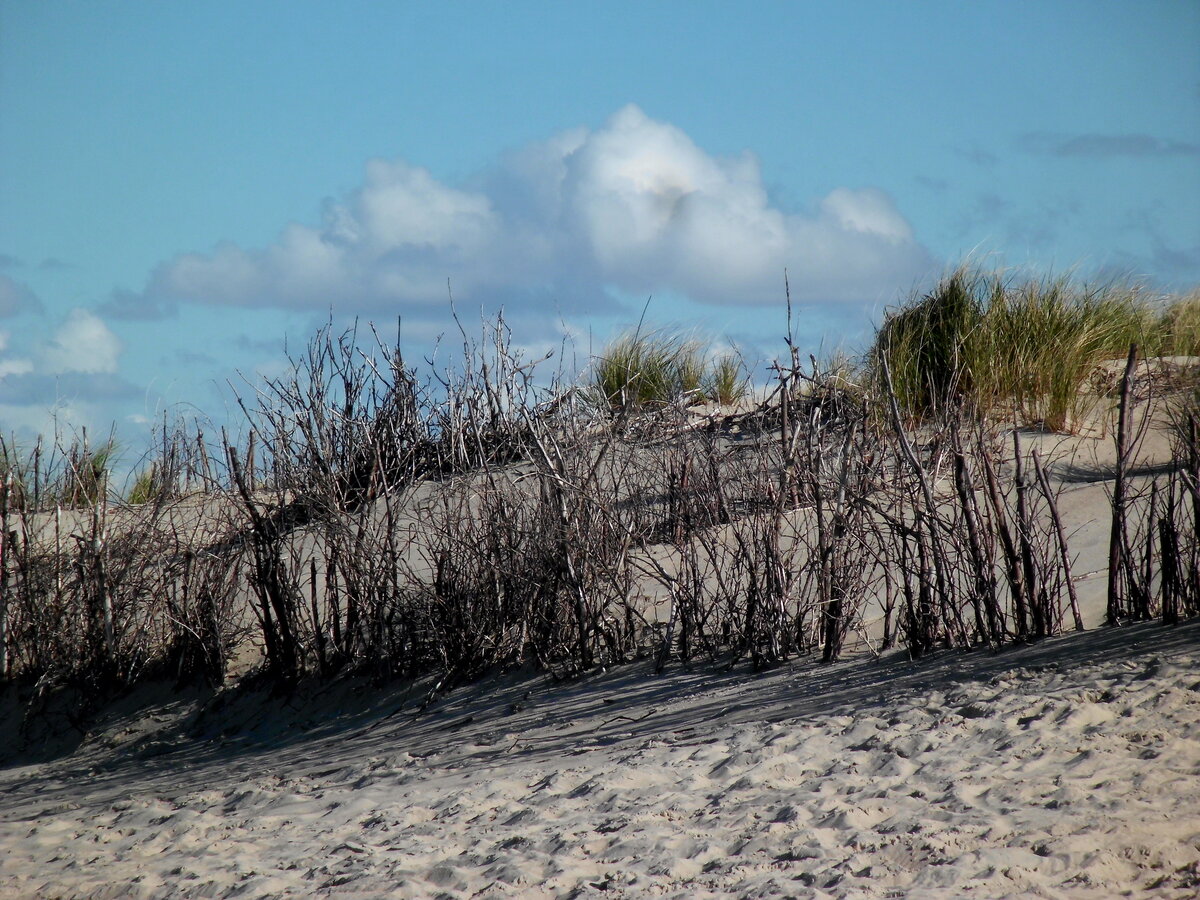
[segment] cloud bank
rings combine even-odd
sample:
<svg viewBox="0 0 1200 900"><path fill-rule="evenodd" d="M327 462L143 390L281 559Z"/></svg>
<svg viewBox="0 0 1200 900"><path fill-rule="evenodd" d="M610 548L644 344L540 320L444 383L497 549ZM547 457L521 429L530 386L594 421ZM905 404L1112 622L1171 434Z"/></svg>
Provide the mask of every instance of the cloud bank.
<svg viewBox="0 0 1200 900"><path fill-rule="evenodd" d="M265 249L223 243L207 253L185 253L157 267L142 291L116 293L102 309L111 316L149 318L168 314L180 303L236 307L268 307L418 315L444 310L449 282L457 299L522 308L596 312L612 306L610 288L639 295L669 291L705 304L754 305L781 301L784 268L788 269L793 291L810 300L847 301L888 298L930 270L931 260L888 195L876 188L834 190L803 215L772 206L753 154L721 159L704 152L680 128L651 118L633 105L623 108L598 130L575 129L507 154L496 166L465 184L449 185L404 160L371 160L361 185L344 198L326 203L319 227L292 223Z"/></svg>

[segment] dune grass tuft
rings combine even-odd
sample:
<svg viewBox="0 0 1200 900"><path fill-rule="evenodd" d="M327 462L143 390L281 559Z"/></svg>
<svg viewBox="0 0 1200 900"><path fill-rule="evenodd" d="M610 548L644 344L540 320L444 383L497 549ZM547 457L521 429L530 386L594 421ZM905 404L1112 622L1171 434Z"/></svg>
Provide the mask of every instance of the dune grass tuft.
<svg viewBox="0 0 1200 900"><path fill-rule="evenodd" d="M137 505L156 501L164 496L166 486L162 477L160 466L156 463L152 463L149 467L137 474L129 491L127 499L130 504Z"/></svg>
<svg viewBox="0 0 1200 900"><path fill-rule="evenodd" d="M933 291L888 314L878 333L869 358L880 382L884 362L889 367L900 406L914 417L931 417L964 407L1053 430L1071 429L1098 399L1079 388L1104 360L1122 356L1134 342L1150 353L1159 353L1165 341L1155 311L1131 288L1118 284L1095 287L1077 286L1067 279L1014 281L961 266L942 279Z"/></svg>
<svg viewBox="0 0 1200 900"><path fill-rule="evenodd" d="M1195 291L1170 303L1163 312L1160 325L1164 341L1163 353L1171 355L1184 356L1200 356L1200 291Z"/></svg>
<svg viewBox="0 0 1200 900"><path fill-rule="evenodd" d="M613 409L633 409L651 406L712 400L723 403L734 403L746 393L747 380L740 357L731 352L714 358L704 343L692 337L664 331L643 334L640 330L619 336L594 360L591 375L591 385L601 400Z"/></svg>
<svg viewBox="0 0 1200 900"><path fill-rule="evenodd" d="M80 508L95 505L107 496L112 467L117 451L116 443L111 439L96 448L89 447L86 438L69 448L55 494L56 502L66 508Z"/></svg>
<svg viewBox="0 0 1200 900"><path fill-rule="evenodd" d="M959 268L950 273L928 294L888 313L878 331L870 355L870 364L880 377L886 364L899 406L911 414L922 416L933 415L973 393L975 365L970 355L975 349L990 293L1003 288L996 278L965 268Z"/></svg>
<svg viewBox="0 0 1200 900"><path fill-rule="evenodd" d="M749 378L741 357L733 353L727 353L716 358L710 365L706 381L706 398L721 405L732 405L741 400L746 394Z"/></svg>

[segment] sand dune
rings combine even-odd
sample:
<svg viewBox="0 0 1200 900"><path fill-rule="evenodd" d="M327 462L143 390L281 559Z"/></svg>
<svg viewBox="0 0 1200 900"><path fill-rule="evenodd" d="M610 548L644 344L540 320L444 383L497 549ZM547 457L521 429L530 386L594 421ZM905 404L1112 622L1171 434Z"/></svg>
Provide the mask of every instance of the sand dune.
<svg viewBox="0 0 1200 900"><path fill-rule="evenodd" d="M1173 628L1151 625L1087 632L1001 652L946 653L915 663L900 655L820 667L796 664L757 677L717 671L676 672L655 679L640 666L564 684L531 675L454 691L422 714L419 691L356 694L350 682L284 703L265 694L243 693L215 715L177 698L145 696L111 718L71 755L0 771L0 897L872 897L1028 897L1196 896L1200 876L1200 621Z"/></svg>
<svg viewBox="0 0 1200 900"><path fill-rule="evenodd" d="M825 666L801 659L764 671L673 662L658 676L650 659L567 681L527 669L448 691L433 691L435 678L384 688L351 678L304 681L287 695L255 689L253 677L213 695L147 682L98 713L83 736L51 699L26 734L16 733L22 712L12 690L0 701L0 898L575 897L1200 897L1200 621L1104 628L1113 448L1111 438L1025 432L1023 447L1041 451L1058 489L1086 631L996 650L937 651L915 662L902 650L879 656L870 610L846 648L850 658ZM1164 429L1141 442L1129 476L1139 484L1173 463Z"/></svg>

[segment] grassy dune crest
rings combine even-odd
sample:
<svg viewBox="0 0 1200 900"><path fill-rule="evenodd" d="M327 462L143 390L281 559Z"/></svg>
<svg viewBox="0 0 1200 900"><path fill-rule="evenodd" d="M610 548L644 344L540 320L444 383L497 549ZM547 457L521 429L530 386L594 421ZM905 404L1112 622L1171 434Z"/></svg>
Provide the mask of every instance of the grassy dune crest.
<svg viewBox="0 0 1200 900"><path fill-rule="evenodd" d="M1191 354L1195 339L1196 300L1182 300L1164 308L1150 301L1136 290L1118 283L1096 287L1076 285L1068 278L1019 280L962 266L944 277L933 290L886 314L869 355L869 364L879 385L885 365L890 371L901 409L920 418L957 412L962 409L1058 431L1071 429L1095 406L1096 394L1082 389L1090 376L1107 360L1123 357L1131 344L1137 344L1144 354Z"/></svg>

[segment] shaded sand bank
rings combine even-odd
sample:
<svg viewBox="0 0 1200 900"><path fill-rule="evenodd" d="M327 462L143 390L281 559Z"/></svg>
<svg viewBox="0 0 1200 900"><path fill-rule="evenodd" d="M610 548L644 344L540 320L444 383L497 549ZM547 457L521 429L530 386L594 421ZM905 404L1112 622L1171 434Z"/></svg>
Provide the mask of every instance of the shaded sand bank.
<svg viewBox="0 0 1200 900"><path fill-rule="evenodd" d="M941 653L915 664L901 654L822 667L796 663L756 676L707 670L650 676L642 664L563 684L530 675L454 690L421 714L419 692L372 692L358 700L350 683L281 701L246 692L203 714L198 703L145 691L112 715L72 753L50 761L15 763L0 771L0 897L793 897L1033 897L1194 896L1200 891L1200 621L1168 629L1156 624L1090 631L999 652Z"/></svg>

